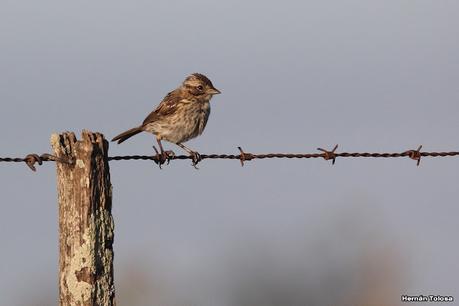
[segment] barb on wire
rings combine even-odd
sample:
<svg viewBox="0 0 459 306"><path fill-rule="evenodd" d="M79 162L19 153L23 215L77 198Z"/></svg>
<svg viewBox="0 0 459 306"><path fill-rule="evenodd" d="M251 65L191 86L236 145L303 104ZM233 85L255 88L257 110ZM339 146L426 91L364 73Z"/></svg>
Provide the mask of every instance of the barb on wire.
<svg viewBox="0 0 459 306"><path fill-rule="evenodd" d="M420 164L421 158L421 154L420 150L422 149L422 145L420 145L417 150L409 150L404 153L407 153L408 155L408 157L412 159L417 161L417 166L421 165Z"/></svg>
<svg viewBox="0 0 459 306"><path fill-rule="evenodd" d="M244 152L242 148L240 147L238 147L238 149L240 152L240 160L241 166L244 166L244 163L246 160L249 161L253 159L253 154Z"/></svg>
<svg viewBox="0 0 459 306"><path fill-rule="evenodd" d="M334 165L336 160L337 154L336 156L335 152L338 147L338 144L336 144L334 148L330 151L321 148L317 148L317 150L324 152L322 157L326 160L332 160L332 165Z"/></svg>
<svg viewBox="0 0 459 306"><path fill-rule="evenodd" d="M415 149L399 152L387 153L351 152L336 152L338 145L335 145L331 151L321 148L317 149L323 153L301 153L297 154L289 153L278 153L256 154L246 152L240 147L238 147L240 154L200 154L200 160L209 159L222 159L239 160L243 167L246 161L251 161L255 159L267 159L280 158L297 159L322 158L327 161L331 160L333 166L337 158L392 158L407 157L416 161L418 166L420 165L421 157L446 157L459 156L459 151L443 152L421 152L422 145ZM114 156L108 157L108 161L134 160L151 160L160 166L173 160L178 160L193 159L193 157L188 155L176 155L169 151L165 154L160 154L156 148L156 155L151 156L145 155ZM37 162L40 166L44 161L53 161L71 164L74 162L70 159L62 158L45 153L41 155L34 154L30 154L23 158L0 158L0 162L25 162L31 170L36 171L35 165Z"/></svg>
<svg viewBox="0 0 459 306"><path fill-rule="evenodd" d="M59 157L46 153L40 155L32 153L27 155L23 158L10 158L8 157L4 158L0 158L0 162L25 162L28 167L33 171L35 172L36 170L35 164L38 163L38 165L42 165L44 161L53 161L65 163L70 164L74 162L72 160Z"/></svg>

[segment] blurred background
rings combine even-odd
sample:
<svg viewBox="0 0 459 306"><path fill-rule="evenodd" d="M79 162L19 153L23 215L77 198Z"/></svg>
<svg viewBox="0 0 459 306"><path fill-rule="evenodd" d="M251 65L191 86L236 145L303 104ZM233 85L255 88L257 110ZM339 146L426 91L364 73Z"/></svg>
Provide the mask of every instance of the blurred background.
<svg viewBox="0 0 459 306"><path fill-rule="evenodd" d="M458 150L459 110L459 3L455 1L361 1L174 1L0 1L0 156L22 157L29 153L50 152L49 139L52 132L90 130L102 132L108 139L140 123L169 90L175 89L190 72L204 72L223 93L212 100L212 113L204 135L187 144L202 153L237 153L237 145L252 153L285 152L315 152L317 147L331 148L338 142L340 151L405 151L423 144L426 151ZM148 161L110 162L115 224L115 274L118 305L224 305L398 305L402 294L441 294L459 297L458 197L459 158L424 158L419 166L407 159L338 159L334 166L322 160L258 160L240 167L239 161L205 160L196 171L188 160L173 162L162 170ZM33 173L23 164L2 164L0 172L1 209L0 218L0 305L55 305L57 301L58 222L54 164L48 162ZM144 133L121 145L111 144L109 155L152 154L153 136ZM180 153L180 148L168 144L168 148Z"/></svg>

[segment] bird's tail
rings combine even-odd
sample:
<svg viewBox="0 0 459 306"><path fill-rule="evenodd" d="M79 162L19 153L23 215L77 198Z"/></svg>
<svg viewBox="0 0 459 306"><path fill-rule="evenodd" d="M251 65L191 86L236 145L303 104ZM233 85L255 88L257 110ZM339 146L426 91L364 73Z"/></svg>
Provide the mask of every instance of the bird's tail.
<svg viewBox="0 0 459 306"><path fill-rule="evenodd" d="M143 131L141 127L135 127L124 132L113 138L112 141L117 141L118 143L119 144L123 142L129 138Z"/></svg>

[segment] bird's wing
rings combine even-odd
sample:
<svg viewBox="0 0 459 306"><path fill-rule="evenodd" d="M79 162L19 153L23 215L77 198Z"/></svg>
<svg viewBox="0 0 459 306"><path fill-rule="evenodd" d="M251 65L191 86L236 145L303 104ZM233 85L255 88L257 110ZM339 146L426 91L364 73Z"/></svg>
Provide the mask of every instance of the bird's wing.
<svg viewBox="0 0 459 306"><path fill-rule="evenodd" d="M179 103L181 99L179 94L175 91L171 91L173 92L168 93L161 102L145 119L142 125L144 125L155 121L159 118L171 115L172 114L177 110Z"/></svg>

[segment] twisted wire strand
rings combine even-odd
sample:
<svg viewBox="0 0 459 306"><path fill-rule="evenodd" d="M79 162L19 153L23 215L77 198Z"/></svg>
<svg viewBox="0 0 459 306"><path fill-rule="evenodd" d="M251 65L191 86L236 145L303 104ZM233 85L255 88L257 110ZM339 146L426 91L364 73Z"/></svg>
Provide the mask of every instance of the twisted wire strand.
<svg viewBox="0 0 459 306"><path fill-rule="evenodd" d="M393 158L408 157L417 161L418 166L422 157L448 157L459 156L459 151L441 152L427 152L421 151L422 145L415 150L409 150L401 152L386 152L382 153L376 152L335 152L338 147L338 144L331 150L319 148L317 149L323 153L276 153L256 154L244 152L241 147L238 147L240 154L200 154L200 160L209 159L220 159L239 160L243 166L244 162L256 159L280 159L284 158L289 159L298 159L321 158L332 161L333 165L337 158ZM43 162L52 161L73 164L72 160L55 156L47 153L41 155L35 154L29 154L23 158L0 157L0 162L25 162L31 170L36 171L35 164L42 165ZM112 156L108 157L109 161L144 160L151 160L160 165L173 160L178 160L193 159L188 155L179 155L166 158L158 154L154 155L138 155Z"/></svg>

